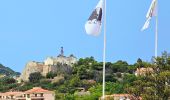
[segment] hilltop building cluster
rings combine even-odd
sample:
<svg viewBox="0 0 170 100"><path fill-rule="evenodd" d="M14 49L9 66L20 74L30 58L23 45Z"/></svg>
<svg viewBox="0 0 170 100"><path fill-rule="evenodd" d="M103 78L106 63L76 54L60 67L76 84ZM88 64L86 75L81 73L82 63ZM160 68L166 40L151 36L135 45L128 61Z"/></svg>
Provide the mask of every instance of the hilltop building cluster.
<svg viewBox="0 0 170 100"><path fill-rule="evenodd" d="M77 58L73 55L72 54L69 56L68 57L64 56L64 51L62 46L61 48L61 53L56 57L46 57L48 58L43 61L45 62L40 62L32 61L27 63L19 79L20 80L25 81L29 81L29 77L31 73L38 72L39 72L44 76L48 75L47 74L47 73L52 72L54 72L58 70L58 67L62 65L63 67L67 66L68 67L72 67L73 65L73 64L77 63Z"/></svg>

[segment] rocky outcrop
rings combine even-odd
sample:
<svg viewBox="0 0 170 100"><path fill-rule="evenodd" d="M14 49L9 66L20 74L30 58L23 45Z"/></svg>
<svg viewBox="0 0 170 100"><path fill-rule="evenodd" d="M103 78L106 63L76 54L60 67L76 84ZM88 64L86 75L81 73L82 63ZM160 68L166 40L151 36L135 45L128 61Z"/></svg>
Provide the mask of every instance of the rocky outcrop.
<svg viewBox="0 0 170 100"><path fill-rule="evenodd" d="M25 67L25 68L22 73L20 78L24 81L28 81L29 77L30 74L36 72L43 72L43 70L44 64L42 63L40 63L32 61L30 62L28 62Z"/></svg>
<svg viewBox="0 0 170 100"><path fill-rule="evenodd" d="M44 76L48 75L47 74L47 73L52 72L54 72L58 74L70 74L72 71L72 67L68 65L64 64L52 65L46 65L42 63L34 62L28 62L25 67L20 77L21 80L25 81L29 81L29 76L30 74L35 72L39 72Z"/></svg>
<svg viewBox="0 0 170 100"><path fill-rule="evenodd" d="M20 80L27 81L29 81L29 77L31 73L38 72L39 72L44 76L48 75L46 74L50 72L55 72L59 74L66 74L64 73L70 74L72 72L72 68L73 64L77 63L77 61L76 57L75 57L72 55L71 55L68 57L66 57L62 54L58 55L60 56L54 57L46 57L48 58L43 61L45 62L38 62L32 61L27 63L20 77Z"/></svg>

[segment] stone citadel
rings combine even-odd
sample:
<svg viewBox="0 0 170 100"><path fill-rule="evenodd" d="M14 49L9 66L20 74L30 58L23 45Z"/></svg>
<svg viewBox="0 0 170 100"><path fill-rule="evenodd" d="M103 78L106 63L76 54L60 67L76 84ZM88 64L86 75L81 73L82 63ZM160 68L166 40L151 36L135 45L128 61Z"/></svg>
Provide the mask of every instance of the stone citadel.
<svg viewBox="0 0 170 100"><path fill-rule="evenodd" d="M40 72L43 76L47 76L45 75L50 72L55 72L60 69L61 69L61 64L62 66L63 71L68 71L70 66L71 68L73 65L73 64L77 63L77 58L73 55L72 54L69 56L68 57L64 56L64 52L63 47L61 47L61 51L59 55L56 57L48 57L43 61L45 62L38 62L32 61L27 63L20 77L20 80L27 81L29 81L29 77L31 73L38 72Z"/></svg>

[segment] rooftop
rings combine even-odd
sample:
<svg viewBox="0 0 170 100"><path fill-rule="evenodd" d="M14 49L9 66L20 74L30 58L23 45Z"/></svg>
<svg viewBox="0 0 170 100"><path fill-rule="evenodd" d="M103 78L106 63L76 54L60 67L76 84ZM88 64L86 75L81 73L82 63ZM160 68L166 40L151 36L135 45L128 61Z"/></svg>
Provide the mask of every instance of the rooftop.
<svg viewBox="0 0 170 100"><path fill-rule="evenodd" d="M5 93L0 93L0 95L11 96L16 95L14 96L20 95L25 93L23 92L7 92Z"/></svg>
<svg viewBox="0 0 170 100"><path fill-rule="evenodd" d="M24 92L27 93L52 93L52 91L47 90L43 89L40 87L34 87L34 88Z"/></svg>

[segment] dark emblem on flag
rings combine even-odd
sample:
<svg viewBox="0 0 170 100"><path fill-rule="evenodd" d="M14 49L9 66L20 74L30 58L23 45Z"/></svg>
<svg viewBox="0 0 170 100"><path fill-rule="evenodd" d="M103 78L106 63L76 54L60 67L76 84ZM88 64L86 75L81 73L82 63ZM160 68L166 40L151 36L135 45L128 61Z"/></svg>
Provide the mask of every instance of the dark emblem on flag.
<svg viewBox="0 0 170 100"><path fill-rule="evenodd" d="M96 8L92 13L88 20L90 24L91 23L95 23L95 25L98 21L99 22L101 23L102 17L102 8Z"/></svg>
<svg viewBox="0 0 170 100"><path fill-rule="evenodd" d="M149 15L151 17L153 17L156 12L155 13L156 8L155 5L156 7L156 2L154 2L152 7L151 8Z"/></svg>

